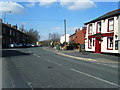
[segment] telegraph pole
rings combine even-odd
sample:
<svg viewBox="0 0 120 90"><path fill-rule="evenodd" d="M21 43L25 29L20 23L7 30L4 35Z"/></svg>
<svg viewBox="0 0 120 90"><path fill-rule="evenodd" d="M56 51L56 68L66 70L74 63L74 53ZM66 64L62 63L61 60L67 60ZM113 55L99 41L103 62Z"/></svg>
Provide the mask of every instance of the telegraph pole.
<svg viewBox="0 0 120 90"><path fill-rule="evenodd" d="M66 20L64 20L64 27L65 39L65 46L66 44Z"/></svg>

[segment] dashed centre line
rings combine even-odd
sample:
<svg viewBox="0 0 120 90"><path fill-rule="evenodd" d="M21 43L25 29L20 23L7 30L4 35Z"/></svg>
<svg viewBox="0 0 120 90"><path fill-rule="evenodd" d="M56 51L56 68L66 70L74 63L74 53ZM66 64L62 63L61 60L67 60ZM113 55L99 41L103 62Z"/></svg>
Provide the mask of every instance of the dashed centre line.
<svg viewBox="0 0 120 90"><path fill-rule="evenodd" d="M105 61L100 61L101 63L98 62L98 60L87 58L83 58L69 55L63 53L55 53L57 54L63 56L71 58L80 60L84 61L93 62L96 64L99 64L111 67L116 68L119 66L115 66L102 63ZM48 51L48 50L44 48L43 49L47 51ZM50 51L54 53L56 52L54 52L51 50L49 50ZM117 62L110 62L113 63L119 63Z"/></svg>
<svg viewBox="0 0 120 90"><path fill-rule="evenodd" d="M120 87L120 85L114 83L103 79L97 77L83 72L81 72L72 68L70 70L74 71L81 74L85 75L90 77L101 81L115 86Z"/></svg>
<svg viewBox="0 0 120 90"><path fill-rule="evenodd" d="M71 70L80 74L82 74L86 76L90 77L103 82L106 83L113 85L117 87L120 87L120 85L114 83L100 78L86 73L79 71L75 69L66 67L63 65L52 61L47 59L45 59L45 60L60 66L63 67L67 68L67 69ZM41 56L34 54L33 53L34 56L39 57Z"/></svg>

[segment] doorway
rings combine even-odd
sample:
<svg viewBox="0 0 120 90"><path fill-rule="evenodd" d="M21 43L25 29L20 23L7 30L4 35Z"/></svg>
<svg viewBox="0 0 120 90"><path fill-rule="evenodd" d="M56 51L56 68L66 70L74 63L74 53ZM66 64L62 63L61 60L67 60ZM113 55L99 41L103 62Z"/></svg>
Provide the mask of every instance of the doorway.
<svg viewBox="0 0 120 90"><path fill-rule="evenodd" d="M101 53L101 38L99 37L100 38L96 38L95 43L95 53Z"/></svg>

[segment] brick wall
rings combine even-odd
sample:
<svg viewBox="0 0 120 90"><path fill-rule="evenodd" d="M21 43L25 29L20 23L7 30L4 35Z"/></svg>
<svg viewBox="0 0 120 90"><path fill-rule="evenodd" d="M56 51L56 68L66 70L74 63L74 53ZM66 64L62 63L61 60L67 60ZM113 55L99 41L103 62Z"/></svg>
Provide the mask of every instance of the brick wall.
<svg viewBox="0 0 120 90"><path fill-rule="evenodd" d="M70 42L74 41L75 43L84 44L85 44L85 40L86 28L82 28L82 30L78 29L77 28L74 34L70 36L69 41L70 39Z"/></svg>

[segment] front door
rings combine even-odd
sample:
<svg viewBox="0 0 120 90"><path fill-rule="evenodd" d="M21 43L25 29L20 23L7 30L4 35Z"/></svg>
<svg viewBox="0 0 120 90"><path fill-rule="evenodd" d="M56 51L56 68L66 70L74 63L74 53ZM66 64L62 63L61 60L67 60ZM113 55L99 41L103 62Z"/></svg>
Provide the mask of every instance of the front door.
<svg viewBox="0 0 120 90"><path fill-rule="evenodd" d="M96 38L95 43L95 53L101 53L101 38Z"/></svg>

